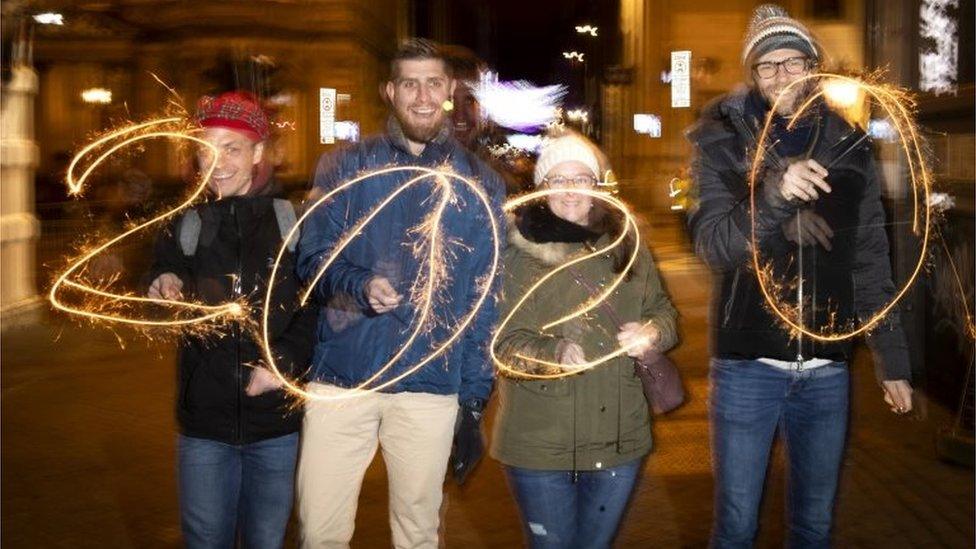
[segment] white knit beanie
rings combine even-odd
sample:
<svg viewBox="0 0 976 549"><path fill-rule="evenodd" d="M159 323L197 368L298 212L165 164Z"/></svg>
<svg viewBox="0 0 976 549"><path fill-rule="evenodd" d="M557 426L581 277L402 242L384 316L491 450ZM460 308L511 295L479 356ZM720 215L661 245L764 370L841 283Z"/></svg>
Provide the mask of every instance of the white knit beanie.
<svg viewBox="0 0 976 549"><path fill-rule="evenodd" d="M594 145L584 138L575 134L569 134L558 137L546 139L535 166L534 177L534 183L537 187L550 171L558 164L568 161L577 161L583 164L592 171L595 178L600 179L601 175L600 163L594 150Z"/></svg>

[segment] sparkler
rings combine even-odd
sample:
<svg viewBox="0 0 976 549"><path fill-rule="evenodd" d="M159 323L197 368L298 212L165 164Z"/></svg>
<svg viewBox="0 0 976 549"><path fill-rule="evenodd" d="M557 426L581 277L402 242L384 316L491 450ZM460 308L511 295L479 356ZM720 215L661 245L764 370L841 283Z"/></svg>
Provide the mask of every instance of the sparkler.
<svg viewBox="0 0 976 549"><path fill-rule="evenodd" d="M931 228L931 213L929 207L931 187L931 173L926 163L921 140L910 112L912 101L905 91L889 85L871 83L841 75L829 73L817 73L800 78L789 84L774 102L767 117L758 141L749 177L751 211L755 211L757 174L763 160L763 151L779 102L790 88L803 85L810 80L839 85L849 90L853 87L874 100L887 115L895 128L908 165L913 197L913 231L921 236L922 246L917 263L908 279L889 302L860 326L844 331L834 331L830 326L814 331L803 326L801 318L794 319L785 311L788 307L781 302L774 288L781 285L774 281L770 267L761 265L757 242L755 217L751 217L752 261L761 291L772 312L794 333L822 341L839 341L854 337L870 330L882 321L908 291L922 270L927 252ZM792 120L786 128L791 129L815 100L824 95L825 86L821 85L796 111ZM924 222L919 226L919 209L924 210ZM920 203L919 196L920 192L925 196Z"/></svg>
<svg viewBox="0 0 976 549"><path fill-rule="evenodd" d="M496 353L499 337L505 330L506 326L536 291L559 273L577 264L593 258L599 257L623 243L628 231L633 231L634 239L634 248L624 269L612 279L602 292L591 298L574 311L547 323L541 327L543 331L583 315L597 307L612 294L615 289L622 283L626 274L636 260L640 244L640 236L636 221L625 204L607 192L587 189L575 189L570 192L586 195L604 202L621 212L624 217L624 229L618 237L605 246L571 260L551 270L530 286L515 304L496 329L489 346L492 361L499 370L513 377L532 379L555 379L577 374L593 368L625 354L641 342L636 342L628 346L620 348L582 364L570 366L551 361L516 353L515 358L557 370L559 372L540 374L527 372L509 364ZM561 189L547 189L537 191L511 199L504 206L504 211L510 211L524 204L551 195L568 191Z"/></svg>
<svg viewBox="0 0 976 549"><path fill-rule="evenodd" d="M460 337L489 296L490 284L497 272L500 259L499 230L487 197L476 182L447 171L414 166L386 168L355 178L321 197L310 205L284 239L272 268L262 315L260 343L269 369L281 380L288 391L305 399L335 400L360 396L385 388L409 376L441 355ZM316 209L336 194L376 176L405 170L421 173L390 194L365 217L347 232L320 267L308 288L300 297L300 304L305 305L314 287L326 270L357 234L402 192L428 178L434 178L439 195L435 209L415 232L424 236L428 244L427 269L422 282L415 285L419 313L410 336L395 355L377 372L353 391L332 397L308 393L278 370L269 340L268 326L274 282L289 241L296 237L302 223ZM81 195L88 179L98 166L121 149L145 139L158 138L187 139L208 148L213 160L195 190L177 206L86 251L58 276L48 297L55 308L92 321L108 321L138 326L205 330L220 325L212 321L246 320L248 309L244 301L212 305L115 293L78 279L87 263L110 247L138 232L172 217L191 206L204 190L215 168L219 150L208 142L192 135L195 129L186 125L184 117L168 117L131 125L109 133L84 147L70 163L66 179L70 195ZM379 384L371 385L399 361L413 342L429 324L435 291L447 277L440 223L446 208L457 200L452 181L468 187L489 214L493 246L492 262L484 278L480 294L469 312L453 329L451 335L415 364L400 374ZM183 313L185 317L157 320L129 314L131 305L162 305ZM82 305L68 305L60 298L65 287L82 292L90 299ZM186 319L186 312L196 315Z"/></svg>
<svg viewBox="0 0 976 549"><path fill-rule="evenodd" d="M391 173L414 172L419 174L394 190L351 228L347 230L322 263L300 298L300 304L305 305L325 271L376 216L404 191L425 180L432 178L440 196L434 209L421 225L412 232L427 241L426 271L414 286L414 300L419 302L413 329L398 351L372 376L350 390L334 395L322 395L309 392L283 374L277 367L273 351L269 342L269 317L273 287L286 247L281 246L271 270L261 321L263 355L269 369L282 383L283 388L303 400L342 400L360 397L388 387L413 374L444 353L462 335L490 294L491 284L497 272L500 259L499 229L488 198L478 183L449 171L416 166L403 166L386 168L367 173L343 183L308 205L305 211L283 240L287 242L296 236L302 224L313 212L338 194L378 176ZM448 269L444 261L444 248L440 225L446 208L457 200L454 184L466 186L489 215L493 256L490 267L480 279L479 295L469 312L450 330L450 336L398 375L374 385L376 381L399 361L419 335L433 320L430 313L437 287L445 281ZM418 245L413 248L417 250L425 246Z"/></svg>
<svg viewBox="0 0 976 549"><path fill-rule="evenodd" d="M119 150L146 139L163 138L189 140L210 149L214 160L207 169L198 186L185 200L173 208L131 228L112 238L85 251L57 277L49 292L49 301L57 309L90 321L108 321L143 327L185 327L213 321L223 321L245 317L247 308L243 302L231 302L215 305L165 299L151 298L113 292L95 286L83 280L84 267L91 260L115 244L144 229L173 217L192 205L204 190L215 168L218 149L206 141L192 135L195 130L186 123L184 117L171 117L151 120L112 131L84 147L71 161L66 178L69 195L80 196L86 182L95 169ZM177 312L177 317L163 320L156 320L129 313L134 305L161 305ZM69 288L86 296L89 300L79 305L70 305L61 300L61 288ZM90 162L78 177L75 170L105 147L109 147Z"/></svg>

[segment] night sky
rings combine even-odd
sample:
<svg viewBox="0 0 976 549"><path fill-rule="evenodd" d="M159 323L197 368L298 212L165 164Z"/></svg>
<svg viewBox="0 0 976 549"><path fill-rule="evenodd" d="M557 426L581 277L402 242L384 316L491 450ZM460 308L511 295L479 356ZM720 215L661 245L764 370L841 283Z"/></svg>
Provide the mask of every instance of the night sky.
<svg viewBox="0 0 976 549"><path fill-rule="evenodd" d="M600 54L612 54L611 38L615 36L617 0L590 1L580 0L494 0L479 2L475 0L457 0L452 2L447 27L451 42L466 46L488 61L506 80L527 79L537 84L547 84L571 78L572 68L562 55L562 51L577 50L586 53L591 65L590 70L613 59L598 59ZM420 36L428 35L429 0L417 0L415 27ZM574 26L588 23L600 26L599 37L595 38L576 33Z"/></svg>

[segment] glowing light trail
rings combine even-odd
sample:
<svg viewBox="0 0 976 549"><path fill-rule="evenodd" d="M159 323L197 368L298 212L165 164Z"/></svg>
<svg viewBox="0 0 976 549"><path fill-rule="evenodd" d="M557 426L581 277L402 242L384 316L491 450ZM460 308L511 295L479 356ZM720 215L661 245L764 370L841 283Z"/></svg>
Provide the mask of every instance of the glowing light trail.
<svg viewBox="0 0 976 549"><path fill-rule="evenodd" d="M931 227L931 213L928 206L931 189L931 176L923 152L923 148L914 121L906 104L911 104L911 100L903 90L882 84L873 84L846 76L829 73L817 73L800 78L788 85L773 103L758 140L756 151L763 151L779 102L790 88L804 85L808 80L819 81L824 84L838 83L848 89L853 85L873 99L887 114L895 128L908 165L914 203L913 212L913 230L919 234L919 209L924 207L924 224L921 230L922 247L918 261L909 278L890 301L860 326L846 331L833 332L828 328L812 331L783 311L788 308L769 288L774 285L771 269L762 265L757 240L755 218L751 216L752 262L763 295L772 312L795 333L822 341L838 341L848 339L871 330L890 312L910 288L922 270L927 253ZM749 177L751 212L755 211L757 175L764 156L762 152L757 152L754 157ZM795 111L793 119L787 128L791 129L816 99L825 94L823 85ZM924 196L924 200L919 200L920 189Z"/></svg>
<svg viewBox="0 0 976 549"><path fill-rule="evenodd" d="M262 314L262 348L267 366L289 392L305 400L343 400L361 397L390 386L411 375L444 353L464 332L489 296L492 283L497 273L500 260L500 246L498 222L493 214L489 200L478 183L449 171L416 166L404 166L381 169L362 175L336 187L310 204L284 239L286 243L297 235L303 222L316 210L337 194L377 176L398 172L420 172L419 176L409 180L396 189L346 232L322 263L301 297L301 303L305 304L324 272L375 217L402 192L428 178L433 178L440 196L436 206L421 226L416 228L416 234L426 235L427 244L426 273L419 292L420 310L411 333L399 349L376 373L356 387L339 394L325 395L311 393L283 374L277 367L273 351L269 343L269 316L273 287L286 246L279 250L272 268ZM478 297L470 310L450 332L450 336L415 363L397 375L378 384L372 384L398 362L427 325L436 289L446 279L446 266L443 261L443 247L440 225L445 209L455 201L454 183L468 187L488 214L491 229L492 257L490 268L479 280L481 285Z"/></svg>
<svg viewBox="0 0 976 549"><path fill-rule="evenodd" d="M94 246L72 262L56 279L49 292L49 300L56 309L88 320L115 322L144 327L181 327L218 320L228 320L246 316L247 306L243 301L215 305L114 293L73 278L80 275L89 261L110 247L138 232L172 217L193 204L203 191L216 166L218 149L204 140L189 134L194 130L185 126L183 117L173 117L152 120L128 126L109 133L85 147L71 160L66 177L69 194L76 196L81 194L87 180L94 170L113 154L123 148L143 140L157 138L185 139L209 148L215 161L209 166L196 189L182 202L175 207L129 229L101 244ZM163 306L196 316L158 320L127 314L126 307L135 304L150 304ZM61 300L60 293L62 287L68 287L87 296L90 300L80 305L69 305ZM92 161L79 177L75 176L78 165L95 151L116 141L118 141Z"/></svg>
<svg viewBox="0 0 976 549"><path fill-rule="evenodd" d="M554 320L541 327L543 331L583 315L597 307L608 298L623 281L626 274L636 260L640 244L640 235L635 219L625 204L606 192L587 189L574 189L570 192L586 195L605 202L622 213L624 217L624 228L619 236L607 245L569 261L551 270L530 286L515 304L496 329L489 347L492 361L499 370L513 377L532 379L555 379L577 374L603 364L612 359L624 355L642 342L636 342L579 365L568 366L551 360L546 360L516 353L515 358L560 371L553 373L530 373L509 364L496 353L498 338L510 321L537 290L560 272L584 261L601 256L621 244L630 229L634 233L634 248L624 269L612 279L600 294L592 297L575 311ZM569 192L563 189L547 189L533 192L510 200L504 206L504 211L510 211L528 202L554 194Z"/></svg>

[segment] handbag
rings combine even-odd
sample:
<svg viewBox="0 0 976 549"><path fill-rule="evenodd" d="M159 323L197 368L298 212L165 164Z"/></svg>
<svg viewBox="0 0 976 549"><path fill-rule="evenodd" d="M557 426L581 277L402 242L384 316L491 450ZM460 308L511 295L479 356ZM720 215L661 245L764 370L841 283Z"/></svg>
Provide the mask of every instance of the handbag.
<svg viewBox="0 0 976 549"><path fill-rule="evenodd" d="M634 367L635 375L640 379L644 396L653 412L658 415L667 413L679 407L685 401L685 392L679 371L674 363L663 353L653 349L649 349L640 358L634 358ZM586 280L579 271L570 267L568 270L576 281L595 297L599 292L595 285ZM606 299L598 304L601 309L619 328L624 324L619 315Z"/></svg>

